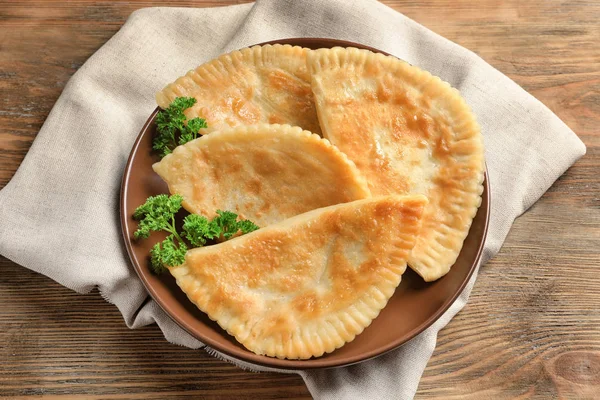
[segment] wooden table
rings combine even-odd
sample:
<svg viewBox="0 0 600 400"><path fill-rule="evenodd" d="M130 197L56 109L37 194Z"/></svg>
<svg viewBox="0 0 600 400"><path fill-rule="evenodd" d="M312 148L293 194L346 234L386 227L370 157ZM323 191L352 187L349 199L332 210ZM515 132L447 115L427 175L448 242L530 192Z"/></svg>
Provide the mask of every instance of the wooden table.
<svg viewBox="0 0 600 400"><path fill-rule="evenodd" d="M482 269L469 304L440 334L437 347L422 379L416 398L510 399L515 398L600 398L600 5L599 1L499 0L472 1L434 0L422 2L400 0L384 2L442 35L474 51L525 88L560 116L588 146L588 154L561 177L533 208L517 220L498 256ZM81 296L0 256L0 396L53 395L63 399L94 398L309 398L309 394L300 377L246 372L203 353L168 344L156 326L130 331L115 307L105 302L97 292ZM0 7L0 188L11 179L68 79L87 58L117 31L130 13L137 8L163 4L159 1L96 2L90 0L68 1L3 1ZM239 2L225 1L172 1L170 5L208 7Z"/></svg>

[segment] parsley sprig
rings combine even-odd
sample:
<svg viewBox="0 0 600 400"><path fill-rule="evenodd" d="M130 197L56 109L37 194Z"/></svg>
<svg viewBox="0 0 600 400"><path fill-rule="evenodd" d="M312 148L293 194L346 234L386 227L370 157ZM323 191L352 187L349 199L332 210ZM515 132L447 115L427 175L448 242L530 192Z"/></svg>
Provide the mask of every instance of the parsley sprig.
<svg viewBox="0 0 600 400"><path fill-rule="evenodd" d="M176 226L175 215L181 208L183 198L179 195L171 195L162 194L155 196L149 197L144 204L138 207L134 213L134 219L138 220L138 228L134 233L135 239L144 239L149 237L152 232L159 231L165 231L170 234L161 242L155 244L150 251L151 261L151 268L154 273L159 274L166 271L168 267L180 265L185 261L185 255L189 247L200 247L205 245L207 241L222 238L229 239L239 232L246 234L260 228L249 220L238 220L238 215L232 212L217 210L217 216L210 220L200 215L192 214L186 216L183 220L182 231L178 232Z"/></svg>
<svg viewBox="0 0 600 400"><path fill-rule="evenodd" d="M201 118L194 118L187 121L184 111L194 105L197 100L192 97L178 97L171 103L167 109L159 111L156 118L157 130L157 135L153 141L153 149L157 151L162 158L172 152L174 148L197 138L199 130L208 126L205 119Z"/></svg>

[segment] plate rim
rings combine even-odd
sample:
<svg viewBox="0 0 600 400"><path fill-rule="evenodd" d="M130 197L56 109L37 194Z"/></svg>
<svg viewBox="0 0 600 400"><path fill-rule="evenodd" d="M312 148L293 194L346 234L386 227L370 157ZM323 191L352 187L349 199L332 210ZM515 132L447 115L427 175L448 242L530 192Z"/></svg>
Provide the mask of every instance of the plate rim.
<svg viewBox="0 0 600 400"><path fill-rule="evenodd" d="M237 354L223 347L217 342L209 338L205 338L190 330L162 300L146 277L137 261L131 243L131 235L127 223L129 217L126 213L127 207L126 195L134 159L141 142L161 108L156 107L144 124L137 136L132 146L122 175L120 192L119 209L121 228L121 234L128 256L129 262L142 282L147 292L168 317L189 334L204 344L237 360L263 367L292 371L302 370L336 368L343 367L363 362L383 355L400 347L433 325L452 305L463 292L480 262L486 242L490 219L491 201L491 193L486 163L484 170L482 201L476 213L476 217L480 211L485 199L485 221L482 234L474 260L467 274L453 295L448 298L441 307L426 320L398 340L391 341L386 345L346 359L332 362L326 359L314 358L307 360L298 360L280 359L256 354L244 348ZM357 47L387 55L391 55L381 50L365 45L350 41L328 38L303 38L296 37L275 40L259 43L255 45L278 44L300 45L306 47L307 43L315 43L330 42L332 47ZM223 335L229 335L224 329Z"/></svg>

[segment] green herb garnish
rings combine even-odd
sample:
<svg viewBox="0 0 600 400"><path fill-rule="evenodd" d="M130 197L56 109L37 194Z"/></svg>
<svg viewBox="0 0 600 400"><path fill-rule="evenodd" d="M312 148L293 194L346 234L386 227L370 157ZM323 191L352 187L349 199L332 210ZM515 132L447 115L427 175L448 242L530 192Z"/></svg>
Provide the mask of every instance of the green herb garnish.
<svg viewBox="0 0 600 400"><path fill-rule="evenodd" d="M194 214L187 215L183 220L182 232L177 232L175 218L175 214L180 210L183 199L180 195L169 196L165 194L155 196L149 197L144 204L136 209L133 216L138 222L138 228L133 235L137 239L148 238L152 231L165 231L171 234L163 241L154 245L150 252L152 271L157 274L164 272L170 267L179 265L184 262L186 253L189 247L200 247L206 244L207 240L223 238L227 240L239 232L246 234L260 228L249 220L238 220L238 215L232 212L217 210L217 216L210 221L205 217Z"/></svg>
<svg viewBox="0 0 600 400"><path fill-rule="evenodd" d="M171 103L167 109L159 111L156 118L157 130L157 135L154 139L152 148L155 150L163 157L172 152L174 148L197 138L199 130L208 126L204 118L196 118L186 121L185 110L191 107L196 103L196 99L192 97L178 97Z"/></svg>

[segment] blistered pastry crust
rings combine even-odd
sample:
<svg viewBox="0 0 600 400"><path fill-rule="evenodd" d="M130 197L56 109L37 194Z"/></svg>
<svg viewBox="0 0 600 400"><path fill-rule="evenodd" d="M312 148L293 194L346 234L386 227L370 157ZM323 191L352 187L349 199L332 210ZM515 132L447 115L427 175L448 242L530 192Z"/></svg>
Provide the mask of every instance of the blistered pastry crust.
<svg viewBox="0 0 600 400"><path fill-rule="evenodd" d="M456 260L481 201L484 173L484 149L479 127L472 112L456 89L429 73L393 57L353 48L339 48L312 50L308 55L308 64L312 77L312 85L323 135L352 159L368 181L373 196L394 193L421 193L429 197L429 204L425 212L422 232L408 261L409 265L427 281L436 280L447 273Z"/></svg>
<svg viewBox="0 0 600 400"><path fill-rule="evenodd" d="M184 265L169 268L178 284L192 302L247 348L257 354L281 358L302 359L321 356L351 341L367 327L385 305L396 289L406 268L406 260L419 232L422 214L428 199L420 195L371 198L314 210L220 244L188 251Z"/></svg>
<svg viewBox="0 0 600 400"><path fill-rule="evenodd" d="M203 133L235 126L263 123L294 125L318 134L320 131L311 90L310 76L306 64L306 55L310 50L302 47L276 44L246 48L223 55L200 66L167 86L155 96L159 106L164 109L177 97L194 97L198 102L185 112L188 118L201 117L207 120L208 127Z"/></svg>
<svg viewBox="0 0 600 400"><path fill-rule="evenodd" d="M167 183L172 194L180 194L184 197L183 205L186 210L211 218L215 216L218 209L232 211L262 227L317 208L370 197L367 182L350 160L327 140L300 128L287 125L276 125L260 124L249 126L241 126L211 133L178 147L153 166L154 171Z"/></svg>

